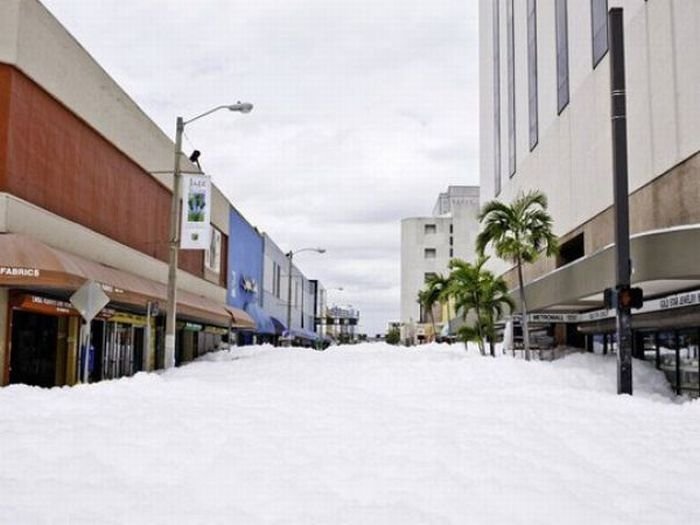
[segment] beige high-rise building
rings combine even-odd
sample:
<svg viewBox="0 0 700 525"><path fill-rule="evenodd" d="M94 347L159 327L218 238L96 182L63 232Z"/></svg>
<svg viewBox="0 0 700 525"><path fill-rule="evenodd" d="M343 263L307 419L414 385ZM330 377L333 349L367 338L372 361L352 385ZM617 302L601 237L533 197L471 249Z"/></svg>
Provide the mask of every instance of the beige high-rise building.
<svg viewBox="0 0 700 525"><path fill-rule="evenodd" d="M519 192L538 188L547 194L561 248L560 256L543 260L525 270L528 306L560 342L580 346L612 348L609 334L614 330L614 312L603 309L603 290L614 285L612 161L607 13L610 6L624 8L632 275L633 284L642 287L647 300L643 309L634 313L635 355L649 359L668 374L679 391L699 392L698 339L700 335L700 123L700 2L680 0L587 0L480 0L480 175L482 199L512 200ZM499 265L501 270L515 288L514 269Z"/></svg>

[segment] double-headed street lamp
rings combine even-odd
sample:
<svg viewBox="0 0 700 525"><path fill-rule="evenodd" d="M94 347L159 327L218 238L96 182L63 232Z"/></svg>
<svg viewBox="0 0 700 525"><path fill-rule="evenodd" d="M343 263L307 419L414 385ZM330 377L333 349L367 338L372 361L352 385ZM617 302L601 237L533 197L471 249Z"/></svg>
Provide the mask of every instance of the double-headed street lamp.
<svg viewBox="0 0 700 525"><path fill-rule="evenodd" d="M291 337L291 323L292 301L292 278L293 256L304 251L313 251L321 254L325 253L326 250L322 248L304 248L294 251L290 251L285 255L288 259L288 285L287 308L287 329ZM303 288L302 293L303 295Z"/></svg>
<svg viewBox="0 0 700 525"><path fill-rule="evenodd" d="M239 102L235 104L218 106L212 109L186 121L181 117L177 117L176 126L175 156L171 212L169 258L168 288L164 361L164 368L172 368L175 363L176 315L176 297L178 258L180 237L179 218L181 167L180 166L182 153L182 137L185 126L195 121L219 110L226 109L243 113L250 113L254 106L250 103L243 103Z"/></svg>

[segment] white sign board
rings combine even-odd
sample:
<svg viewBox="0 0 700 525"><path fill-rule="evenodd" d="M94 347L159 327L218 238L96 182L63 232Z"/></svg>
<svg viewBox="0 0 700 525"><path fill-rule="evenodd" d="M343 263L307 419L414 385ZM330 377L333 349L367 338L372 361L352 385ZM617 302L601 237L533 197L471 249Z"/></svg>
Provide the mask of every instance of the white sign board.
<svg viewBox="0 0 700 525"><path fill-rule="evenodd" d="M210 225L211 203L210 178L205 175L182 175L182 181L183 199L181 224L180 249L210 250Z"/></svg>
<svg viewBox="0 0 700 525"><path fill-rule="evenodd" d="M101 285L94 281L88 281L70 297L70 301L86 322L90 322L109 302L109 298L102 289Z"/></svg>

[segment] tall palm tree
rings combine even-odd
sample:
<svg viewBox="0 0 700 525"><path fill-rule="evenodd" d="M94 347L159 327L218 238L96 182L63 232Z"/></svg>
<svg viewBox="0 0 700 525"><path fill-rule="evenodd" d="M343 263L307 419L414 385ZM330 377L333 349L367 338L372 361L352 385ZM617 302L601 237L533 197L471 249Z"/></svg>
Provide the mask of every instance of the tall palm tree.
<svg viewBox="0 0 700 525"><path fill-rule="evenodd" d="M448 279L439 274L433 274L426 279L425 286L418 294L418 303L427 311L431 321L434 336L437 333L433 311L434 304L441 303L447 299Z"/></svg>
<svg viewBox="0 0 700 525"><path fill-rule="evenodd" d="M547 257L558 253L558 243L552 231L552 219L547 210L547 197L542 191L531 191L525 194L520 193L510 205L494 200L487 202L483 207L478 217L484 228L477 236L476 245L478 253L482 254L490 243L498 257L516 265L517 269L525 353L526 359L530 359L527 309L522 268L524 264L534 262L543 250Z"/></svg>

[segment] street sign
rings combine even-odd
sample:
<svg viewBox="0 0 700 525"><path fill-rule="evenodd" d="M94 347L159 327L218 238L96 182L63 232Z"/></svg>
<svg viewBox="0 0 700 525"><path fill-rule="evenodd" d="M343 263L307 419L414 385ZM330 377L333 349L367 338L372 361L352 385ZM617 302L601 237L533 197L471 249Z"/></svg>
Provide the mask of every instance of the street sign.
<svg viewBox="0 0 700 525"><path fill-rule="evenodd" d="M70 297L70 301L88 324L109 302L109 298L102 289L101 285L94 281L88 281Z"/></svg>

